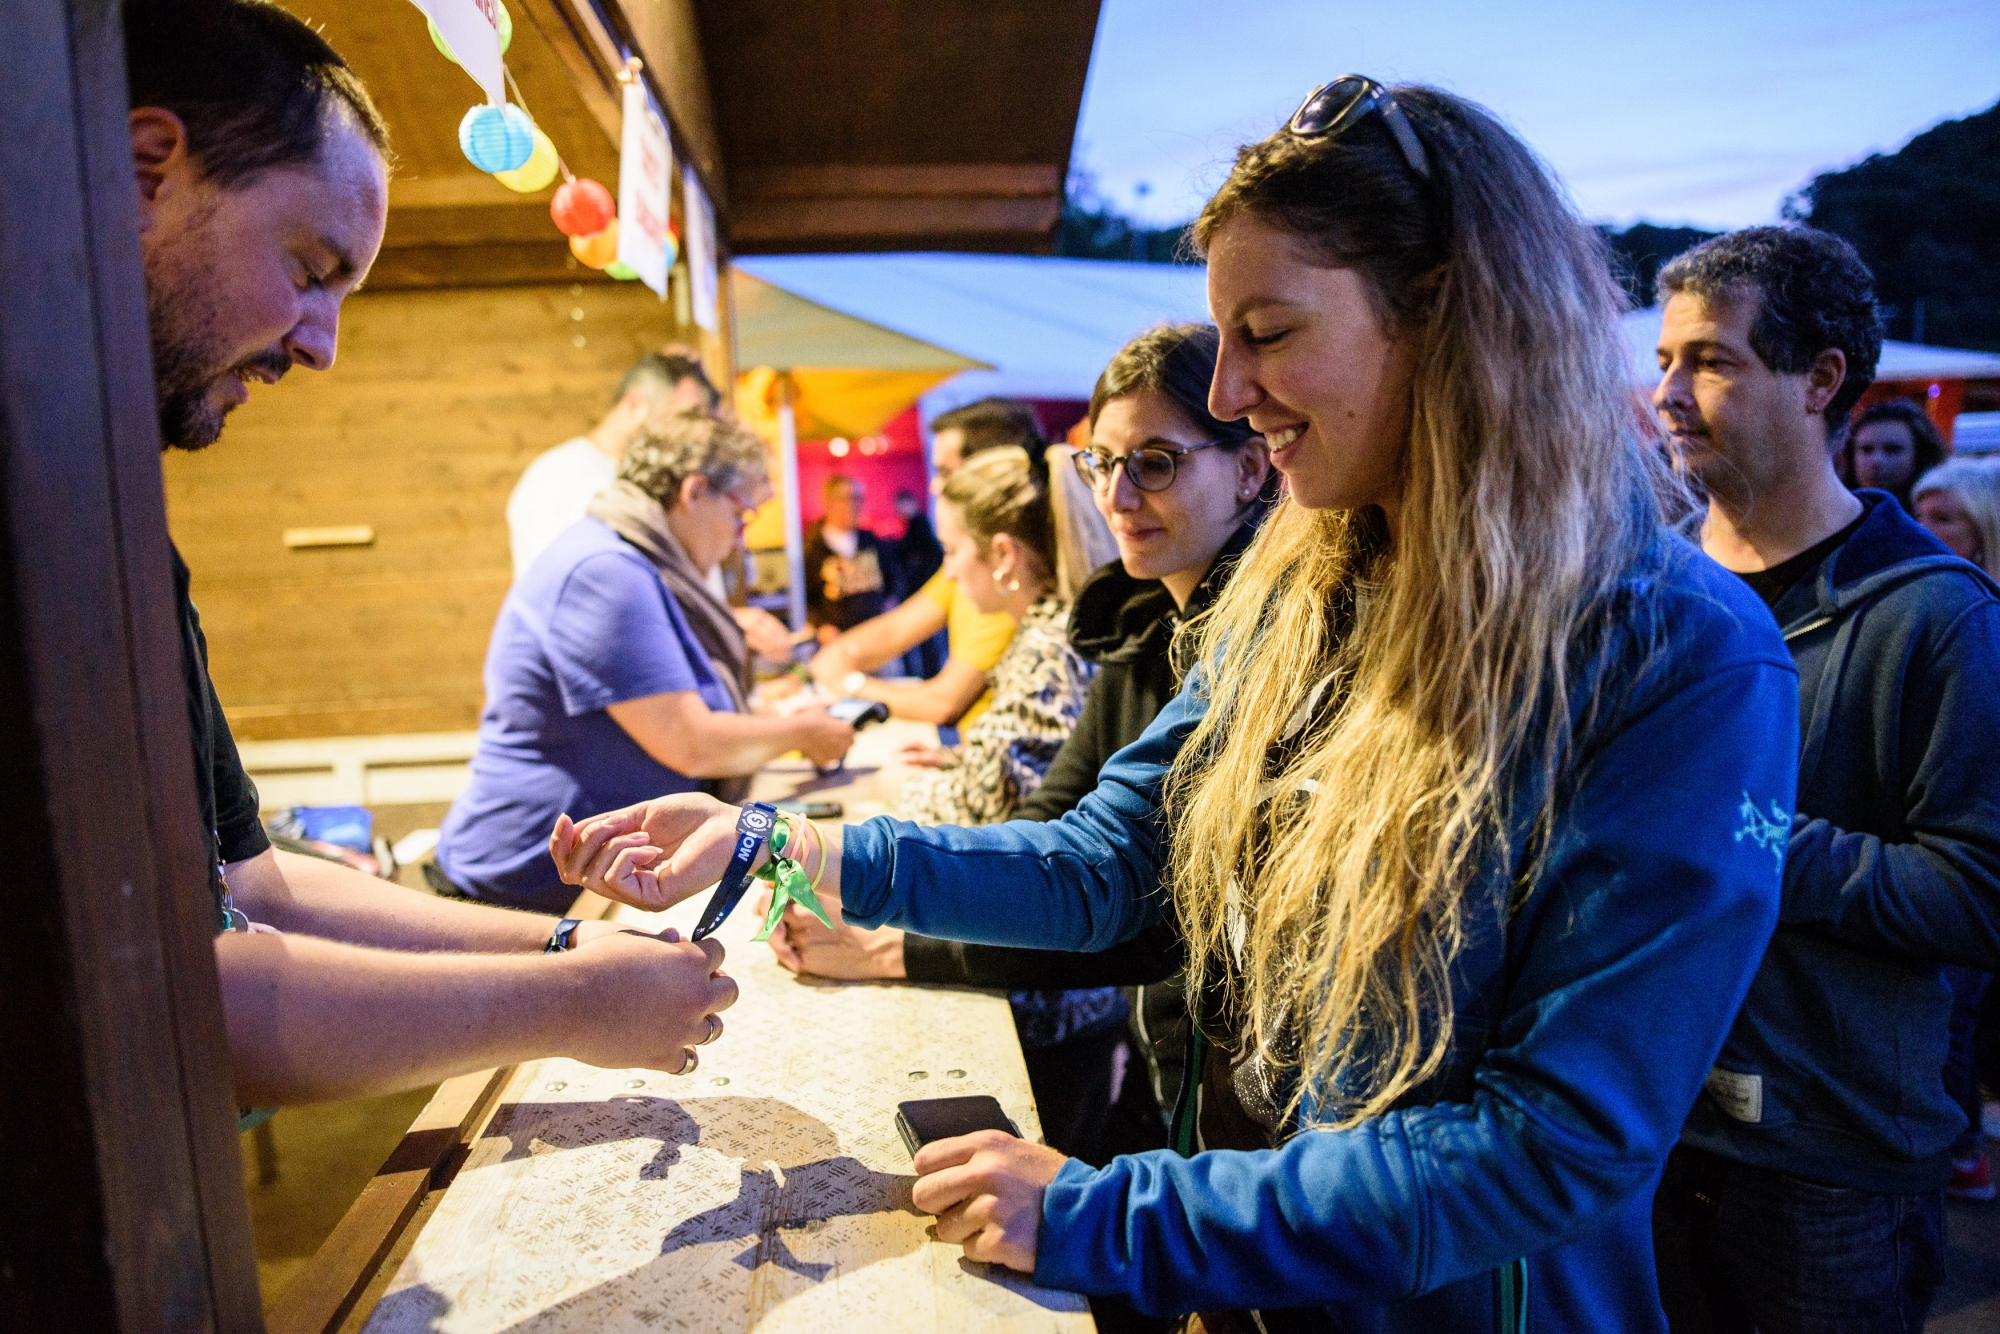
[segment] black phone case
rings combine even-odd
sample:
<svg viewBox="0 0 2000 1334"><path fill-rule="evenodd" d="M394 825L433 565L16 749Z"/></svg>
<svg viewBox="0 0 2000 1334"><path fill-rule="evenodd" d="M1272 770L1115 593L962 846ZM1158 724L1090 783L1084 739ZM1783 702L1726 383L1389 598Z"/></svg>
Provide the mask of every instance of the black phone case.
<svg viewBox="0 0 2000 1334"><path fill-rule="evenodd" d="M994 1129L1018 1138L1020 1132L995 1099L987 1095L966 1096L906 1101L898 1104L895 1120L898 1131L913 1157L927 1143L968 1134L981 1129Z"/></svg>

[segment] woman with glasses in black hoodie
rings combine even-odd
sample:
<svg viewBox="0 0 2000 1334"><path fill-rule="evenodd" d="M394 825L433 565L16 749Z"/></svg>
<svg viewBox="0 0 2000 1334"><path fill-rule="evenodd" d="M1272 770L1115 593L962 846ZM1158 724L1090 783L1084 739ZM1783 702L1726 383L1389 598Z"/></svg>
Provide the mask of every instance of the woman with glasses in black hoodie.
<svg viewBox="0 0 2000 1334"><path fill-rule="evenodd" d="M1219 337L1213 325L1195 323L1156 328L1137 337L1112 359L1096 385L1090 406L1091 445L1073 457L1117 543L1121 558L1096 571L1078 593L1068 626L1073 648L1098 667L1079 721L1038 789L1013 813L1016 819L1057 820L1094 788L1104 760L1137 738L1179 688L1186 663L1171 651L1178 627L1210 606L1267 510L1272 474L1261 439L1243 421L1220 422L1206 408ZM792 912L769 943L792 970L837 978L893 979L1009 989L1047 1141L1088 1162L1166 1143L1161 1108L1170 1107L1179 1087L1187 1014L1177 937L1162 926L1112 950L1086 954L942 941L890 929L827 928L807 915ZM1124 1006L1072 993L1116 986L1129 988ZM1107 1135L1112 1102L1135 1111ZM1130 1063L1129 1033L1139 1059Z"/></svg>

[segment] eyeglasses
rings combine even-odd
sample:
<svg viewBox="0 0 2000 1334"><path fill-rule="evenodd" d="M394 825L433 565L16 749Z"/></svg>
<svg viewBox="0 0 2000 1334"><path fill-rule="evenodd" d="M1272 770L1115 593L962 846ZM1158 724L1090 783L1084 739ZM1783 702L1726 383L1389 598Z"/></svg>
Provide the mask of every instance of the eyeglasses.
<svg viewBox="0 0 2000 1334"><path fill-rule="evenodd" d="M1103 450L1094 448L1079 451L1072 455L1072 462L1079 477L1093 490L1107 490L1114 484L1116 475L1121 465L1135 487L1143 492L1156 493L1169 489L1176 479L1179 460L1185 455L1225 443L1221 438L1175 449L1146 446L1123 456L1115 456Z"/></svg>
<svg viewBox="0 0 2000 1334"><path fill-rule="evenodd" d="M1307 97L1286 126L1297 137L1337 137L1371 112L1379 113L1408 166L1427 183L1433 178L1427 155L1410 122L1386 88L1368 77L1348 74L1319 87Z"/></svg>

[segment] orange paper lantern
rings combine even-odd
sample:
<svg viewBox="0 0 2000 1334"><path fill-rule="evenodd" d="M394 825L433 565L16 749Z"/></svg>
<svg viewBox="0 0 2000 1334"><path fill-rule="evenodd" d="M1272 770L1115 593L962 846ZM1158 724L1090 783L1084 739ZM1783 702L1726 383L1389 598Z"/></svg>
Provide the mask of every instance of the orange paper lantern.
<svg viewBox="0 0 2000 1334"><path fill-rule="evenodd" d="M601 270L606 268L616 260L618 247L618 221L614 217L603 230L593 235L571 238L570 245L572 252L580 262L593 269Z"/></svg>

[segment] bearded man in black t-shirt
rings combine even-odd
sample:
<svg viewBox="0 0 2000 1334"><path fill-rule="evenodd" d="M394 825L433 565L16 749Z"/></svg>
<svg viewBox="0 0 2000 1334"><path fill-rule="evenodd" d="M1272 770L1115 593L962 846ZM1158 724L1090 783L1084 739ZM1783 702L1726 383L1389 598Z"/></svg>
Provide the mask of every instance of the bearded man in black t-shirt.
<svg viewBox="0 0 2000 1334"><path fill-rule="evenodd" d="M564 1055L602 1066L689 1071L735 995L717 945L439 900L326 862L273 850L258 821L258 804L208 675L206 647L190 596L190 574L176 552L174 573L205 844L212 848L216 954L239 1106L363 1096L547 1055ZM162 440L169 449L210 446L252 383L273 383L296 366L322 371L334 362L340 304L361 282L382 243L387 204L387 130L358 80L322 37L281 9L249 0L130 0L126 12L131 134Z"/></svg>

